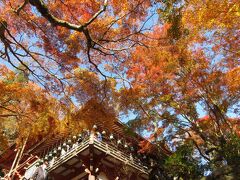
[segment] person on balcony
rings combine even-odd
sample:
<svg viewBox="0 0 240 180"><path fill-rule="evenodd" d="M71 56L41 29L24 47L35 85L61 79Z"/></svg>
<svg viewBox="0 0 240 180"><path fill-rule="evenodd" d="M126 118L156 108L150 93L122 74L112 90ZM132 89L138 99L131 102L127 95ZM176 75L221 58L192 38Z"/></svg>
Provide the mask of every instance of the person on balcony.
<svg viewBox="0 0 240 180"><path fill-rule="evenodd" d="M31 180L47 180L48 178L46 169L48 165L48 161L45 160L42 165L37 168L34 173L32 177L32 178L29 179Z"/></svg>
<svg viewBox="0 0 240 180"><path fill-rule="evenodd" d="M102 141L103 137L102 139L102 136L100 132L97 132L97 139L98 141Z"/></svg>

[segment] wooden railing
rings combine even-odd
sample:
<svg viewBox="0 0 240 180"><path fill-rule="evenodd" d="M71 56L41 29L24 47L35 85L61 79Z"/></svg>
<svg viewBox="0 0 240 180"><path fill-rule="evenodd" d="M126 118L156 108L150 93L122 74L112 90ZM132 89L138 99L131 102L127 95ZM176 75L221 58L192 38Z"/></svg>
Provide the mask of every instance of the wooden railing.
<svg viewBox="0 0 240 180"><path fill-rule="evenodd" d="M120 150L119 150L113 146L103 141L99 141L96 139L94 139L94 147L96 147L98 149L123 162L127 165L128 165L142 172L143 173L148 174L148 169L145 165L144 167L141 162L136 158L135 157Z"/></svg>
<svg viewBox="0 0 240 180"><path fill-rule="evenodd" d="M89 138L86 138L85 140L80 143L76 147L72 148L63 155L62 155L58 158L53 159L54 161L51 165L51 161L50 160L50 165L47 170L48 170L48 172L52 171L53 170L70 159L75 156L79 153L83 151L89 147Z"/></svg>
<svg viewBox="0 0 240 180"><path fill-rule="evenodd" d="M120 161L125 163L125 164L134 168L140 171L145 174L148 174L147 167L142 165L141 161L136 158L132 155L123 151L118 149L112 145L107 143L107 142L100 140L95 139L97 138L91 137L87 137L89 138L85 138L81 143L77 144L77 146L72 148L63 155L57 158L55 157L53 160L53 162L50 161L50 165L48 168L48 172L51 172L62 164L66 162L70 159L75 156L79 153L83 151L89 147L89 144L92 144L94 148L96 148L103 152L104 152L109 155Z"/></svg>

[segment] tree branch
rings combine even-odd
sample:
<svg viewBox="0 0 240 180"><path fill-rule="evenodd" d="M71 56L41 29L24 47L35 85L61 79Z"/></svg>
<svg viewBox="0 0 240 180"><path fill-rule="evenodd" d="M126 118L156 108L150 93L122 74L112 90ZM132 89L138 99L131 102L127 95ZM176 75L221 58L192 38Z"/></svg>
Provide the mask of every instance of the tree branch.
<svg viewBox="0 0 240 180"><path fill-rule="evenodd" d="M0 114L0 117L8 117L17 116L19 115L13 114Z"/></svg>
<svg viewBox="0 0 240 180"><path fill-rule="evenodd" d="M18 8L13 11L18 15L19 15L20 11L28 4L29 0L25 0Z"/></svg>
<svg viewBox="0 0 240 180"><path fill-rule="evenodd" d="M42 0L29 0L29 2L32 6L36 7L43 17L45 17L52 25L64 27L66 28L80 32L83 32L84 28L86 27L94 21L100 14L106 10L107 4L107 0L104 1L104 5L103 8L93 15L93 16L89 21L82 25L79 25L68 22L60 19L56 17L49 12L49 10Z"/></svg>

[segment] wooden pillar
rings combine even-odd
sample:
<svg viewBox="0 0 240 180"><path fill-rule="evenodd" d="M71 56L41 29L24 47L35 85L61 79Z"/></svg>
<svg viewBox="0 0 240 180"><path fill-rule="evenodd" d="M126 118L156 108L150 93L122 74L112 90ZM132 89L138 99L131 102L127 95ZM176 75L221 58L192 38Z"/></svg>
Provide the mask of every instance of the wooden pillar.
<svg viewBox="0 0 240 180"><path fill-rule="evenodd" d="M95 176L90 174L88 178L88 180L95 180L96 179Z"/></svg>
<svg viewBox="0 0 240 180"><path fill-rule="evenodd" d="M94 137L91 133L90 137L89 148L90 157L89 155L90 159L88 160L90 160L89 167L90 173L88 179L89 180L93 180L97 179L95 177L95 172L94 168L95 170L94 161Z"/></svg>

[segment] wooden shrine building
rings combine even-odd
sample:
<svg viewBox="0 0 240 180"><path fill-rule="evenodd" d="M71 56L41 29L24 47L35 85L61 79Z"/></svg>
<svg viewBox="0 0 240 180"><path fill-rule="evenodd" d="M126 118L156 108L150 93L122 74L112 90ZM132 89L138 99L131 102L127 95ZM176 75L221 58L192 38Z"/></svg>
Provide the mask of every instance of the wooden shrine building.
<svg viewBox="0 0 240 180"><path fill-rule="evenodd" d="M91 129L82 131L82 132L71 137L64 138L60 135L44 138L36 144L26 147L25 152L17 167L10 169L16 154L13 147L11 148L0 156L0 164L9 171L11 170L11 179L30 179L37 167L41 165L44 161L48 161L48 165L47 169L48 175L48 179L57 180L85 180L89 179L94 180L94 179L105 180L144 180L149 178L149 160L146 155L138 152L138 142L143 139L134 132L135 136L127 137L124 131L124 125L119 122L115 122L112 132L109 132L100 126L94 125Z"/></svg>

